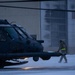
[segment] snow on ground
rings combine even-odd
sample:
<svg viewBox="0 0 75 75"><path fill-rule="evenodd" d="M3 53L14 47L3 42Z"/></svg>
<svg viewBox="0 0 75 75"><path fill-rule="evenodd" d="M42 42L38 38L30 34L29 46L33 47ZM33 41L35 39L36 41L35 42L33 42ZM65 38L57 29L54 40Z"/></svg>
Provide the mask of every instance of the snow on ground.
<svg viewBox="0 0 75 75"><path fill-rule="evenodd" d="M1 70L0 71L0 75L26 75L24 74L29 75L72 75L70 74L75 75L75 55L67 55L68 63L64 63L64 59L62 62L63 63L58 63L58 62L60 58L61 57L51 57L51 59L46 61L44 61L41 59L40 58L38 62L34 62L32 59L32 58L27 59L29 62L27 64L15 66L6 66L5 69ZM16 70L19 69L21 70Z"/></svg>

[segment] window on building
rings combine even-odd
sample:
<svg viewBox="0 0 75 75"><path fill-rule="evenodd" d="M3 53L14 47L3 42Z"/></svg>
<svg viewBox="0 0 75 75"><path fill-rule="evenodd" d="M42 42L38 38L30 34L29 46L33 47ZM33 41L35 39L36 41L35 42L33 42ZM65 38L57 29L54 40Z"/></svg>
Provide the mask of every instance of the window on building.
<svg viewBox="0 0 75 75"><path fill-rule="evenodd" d="M72 12L72 19L75 19L75 12Z"/></svg>

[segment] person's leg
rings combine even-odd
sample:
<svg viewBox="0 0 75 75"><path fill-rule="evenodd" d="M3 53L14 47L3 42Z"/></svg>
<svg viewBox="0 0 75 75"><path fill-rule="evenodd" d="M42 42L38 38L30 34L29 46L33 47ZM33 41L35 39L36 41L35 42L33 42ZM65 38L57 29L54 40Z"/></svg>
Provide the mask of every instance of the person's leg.
<svg viewBox="0 0 75 75"><path fill-rule="evenodd" d="M60 64L63 58L63 56L61 56L59 62Z"/></svg>
<svg viewBox="0 0 75 75"><path fill-rule="evenodd" d="M65 55L63 57L65 61L65 63L67 63L67 59Z"/></svg>

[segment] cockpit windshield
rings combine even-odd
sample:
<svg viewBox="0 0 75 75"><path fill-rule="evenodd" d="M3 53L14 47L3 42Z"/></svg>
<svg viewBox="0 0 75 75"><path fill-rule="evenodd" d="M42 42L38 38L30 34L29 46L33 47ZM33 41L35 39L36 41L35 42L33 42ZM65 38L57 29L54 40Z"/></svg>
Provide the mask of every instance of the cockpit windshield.
<svg viewBox="0 0 75 75"><path fill-rule="evenodd" d="M28 35L23 27L20 27L21 30L23 34L28 36L29 38L34 39L29 35Z"/></svg>
<svg viewBox="0 0 75 75"><path fill-rule="evenodd" d="M0 27L0 41L3 40L7 40L7 38L15 39L18 38L18 34L17 33L13 27Z"/></svg>
<svg viewBox="0 0 75 75"><path fill-rule="evenodd" d="M18 34L17 33L13 27L7 27L3 29L7 32L9 33L7 34L11 34L9 35L13 38L18 38Z"/></svg>
<svg viewBox="0 0 75 75"><path fill-rule="evenodd" d="M17 27L16 25L15 29L19 32L18 33L24 37L25 38L31 38L31 39L33 38L24 31L26 30L21 27Z"/></svg>

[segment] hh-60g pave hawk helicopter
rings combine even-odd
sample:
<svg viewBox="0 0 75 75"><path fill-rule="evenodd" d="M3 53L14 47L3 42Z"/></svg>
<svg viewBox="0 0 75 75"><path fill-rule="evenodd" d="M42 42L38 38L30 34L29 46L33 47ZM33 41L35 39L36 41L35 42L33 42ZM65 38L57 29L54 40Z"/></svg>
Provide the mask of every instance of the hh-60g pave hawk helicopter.
<svg viewBox="0 0 75 75"><path fill-rule="evenodd" d="M17 60L19 59L23 59L29 57L27 58L32 57L33 57L34 62L35 61L38 61L39 59L39 57L44 60L49 60L51 56L60 56L61 54L57 52L53 52L49 53L50 52L44 52L43 49L42 43L45 41L41 40L36 40L34 39L24 31L23 27L20 27L16 25L12 24L11 24L6 20L0 20L0 68L3 68L5 66L14 65L27 63L29 61L18 62ZM10 62L10 60L15 61L16 61L16 63Z"/></svg>

